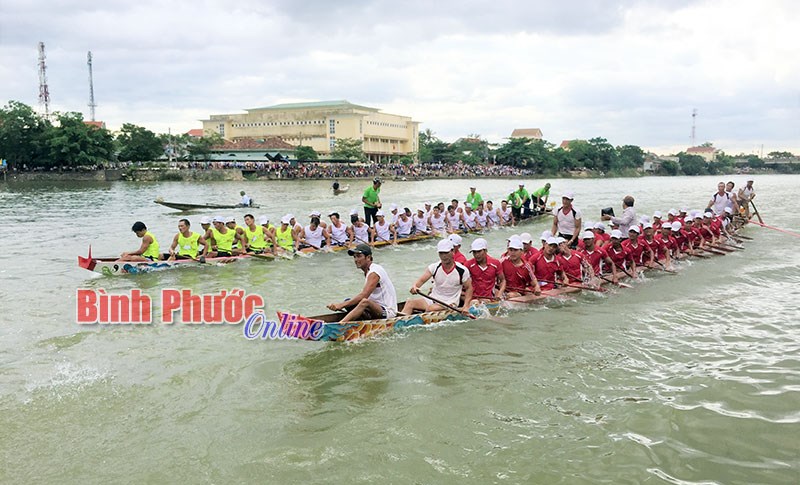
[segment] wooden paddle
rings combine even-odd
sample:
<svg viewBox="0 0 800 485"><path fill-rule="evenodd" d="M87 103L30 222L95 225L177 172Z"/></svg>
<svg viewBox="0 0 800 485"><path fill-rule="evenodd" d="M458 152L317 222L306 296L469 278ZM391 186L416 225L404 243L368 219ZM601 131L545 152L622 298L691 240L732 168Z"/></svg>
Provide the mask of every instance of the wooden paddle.
<svg viewBox="0 0 800 485"><path fill-rule="evenodd" d="M751 204L754 210L754 213L757 217L760 223L763 225L764 223L757 208L752 200L750 200L750 204Z"/></svg>
<svg viewBox="0 0 800 485"><path fill-rule="evenodd" d="M614 284L622 288L632 288L632 285L630 285L623 283L619 282L615 282L601 275L600 278L609 283Z"/></svg>
<svg viewBox="0 0 800 485"><path fill-rule="evenodd" d="M607 292L608 290L604 288L596 288L585 285L552 281L552 280L539 279L539 281L556 285L562 285L575 288L588 290L592 291L603 292Z"/></svg>
<svg viewBox="0 0 800 485"><path fill-rule="evenodd" d="M462 314L461 310L438 299L427 294L418 291L417 294L418 294L440 305L441 306L460 314ZM470 313L467 313L467 316L471 319L476 319L478 318Z"/></svg>
<svg viewBox="0 0 800 485"><path fill-rule="evenodd" d="M677 274L677 271L666 268L666 266L658 260L654 260L660 267L661 265L661 270L662 270L671 274Z"/></svg>
<svg viewBox="0 0 800 485"><path fill-rule="evenodd" d="M800 238L800 234L794 232L779 228L767 225L766 224L753 222L751 221L753 223L762 227L770 229L790 235L796 237Z"/></svg>

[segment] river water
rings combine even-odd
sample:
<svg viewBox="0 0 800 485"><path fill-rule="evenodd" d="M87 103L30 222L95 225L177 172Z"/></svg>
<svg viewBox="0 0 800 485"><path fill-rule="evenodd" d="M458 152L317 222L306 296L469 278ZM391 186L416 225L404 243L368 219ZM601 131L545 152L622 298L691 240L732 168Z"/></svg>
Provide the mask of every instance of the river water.
<svg viewBox="0 0 800 485"><path fill-rule="evenodd" d="M0 482L15 483L529 483L800 484L800 261L793 236L754 226L745 229L747 249L722 257L682 264L678 275L652 274L631 289L579 297L509 314L503 323L482 320L413 329L353 344L245 340L240 326L163 325L159 319L161 288L186 288L203 295L237 287L265 296L269 316L277 309L309 314L325 313L324 304L354 295L364 280L345 254L320 254L292 261L246 261L223 267L195 268L109 278L78 268L75 259L91 244L96 257L139 247L130 225L142 219L166 248L181 215L152 202L156 197L183 202L235 203L244 188L275 222L287 211L304 216L313 209L335 209L344 214L357 205L366 182L355 182L349 193L334 198L326 181L291 182L0 184L3 247L0 258ZM719 180L715 177L553 180L553 195L570 188L587 219L596 219L601 207L619 207L623 195L634 194L640 215L682 206L704 207ZM117 295L137 288L154 297L155 324L142 326L82 326L75 323L77 288L101 289ZM799 176L757 176L757 202L767 224L800 232ZM402 300L425 265L437 259L432 243L377 250L374 259L388 269ZM465 196L469 181L386 182L381 199L410 206ZM479 193L497 199L516 185L510 180L477 180ZM488 233L490 252L497 255L510 231ZM550 227L542 221L526 229L535 235ZM529 190L545 181L526 180ZM241 210L217 211L242 217ZM200 213L189 216L197 228Z"/></svg>

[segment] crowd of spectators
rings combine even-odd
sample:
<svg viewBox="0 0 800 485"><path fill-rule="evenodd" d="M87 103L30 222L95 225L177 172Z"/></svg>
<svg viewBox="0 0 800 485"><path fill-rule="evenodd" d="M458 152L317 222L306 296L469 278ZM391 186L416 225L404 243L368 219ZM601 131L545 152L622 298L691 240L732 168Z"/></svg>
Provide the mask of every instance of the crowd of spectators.
<svg viewBox="0 0 800 485"><path fill-rule="evenodd" d="M431 163L403 164L306 162L297 164L282 162L256 161L216 161L212 162L194 161L176 161L172 162L143 163L139 162L113 162L104 166L50 167L48 171L89 171L101 169L178 169L211 170L237 169L251 172L271 178L292 179L371 178L377 176L412 179L429 178L512 177L533 175L532 170L524 170L504 165L469 165L460 163L452 164ZM22 167L25 172L27 167Z"/></svg>

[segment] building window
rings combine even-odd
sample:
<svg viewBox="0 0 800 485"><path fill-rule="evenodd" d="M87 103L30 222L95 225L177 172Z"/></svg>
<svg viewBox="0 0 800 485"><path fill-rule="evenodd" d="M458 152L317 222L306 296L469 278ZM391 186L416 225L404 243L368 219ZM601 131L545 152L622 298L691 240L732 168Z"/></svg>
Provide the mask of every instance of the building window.
<svg viewBox="0 0 800 485"><path fill-rule="evenodd" d="M359 133L362 134L363 132L363 120L359 120Z"/></svg>
<svg viewBox="0 0 800 485"><path fill-rule="evenodd" d="M330 150L332 150L334 149L336 140L335 137L330 137L329 142L329 146Z"/></svg>
<svg viewBox="0 0 800 485"><path fill-rule="evenodd" d="M329 133L331 134L335 134L335 119L330 119L329 122Z"/></svg>
<svg viewBox="0 0 800 485"><path fill-rule="evenodd" d="M224 137L225 135L225 125L223 124L219 124L218 127L218 133L221 134L219 135Z"/></svg>

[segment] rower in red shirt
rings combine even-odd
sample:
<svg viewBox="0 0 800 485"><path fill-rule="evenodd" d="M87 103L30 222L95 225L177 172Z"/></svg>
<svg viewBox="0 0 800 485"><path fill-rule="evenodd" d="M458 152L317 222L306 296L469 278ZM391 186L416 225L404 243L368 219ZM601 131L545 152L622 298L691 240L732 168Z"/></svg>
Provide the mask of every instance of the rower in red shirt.
<svg viewBox="0 0 800 485"><path fill-rule="evenodd" d="M606 254L605 249L596 247L596 238L594 234L591 230L586 230L581 237L584 244L584 248L581 252L588 265L593 276L608 280L602 276L603 273L601 264L604 263L606 267L610 268L612 277L611 282L616 284L618 281L616 266Z"/></svg>
<svg viewBox="0 0 800 485"><path fill-rule="evenodd" d="M529 264L522 259L523 249L523 243L518 237L512 236L508 242L508 258L501 261L501 266L502 272L505 278L506 287L505 297L513 297L520 296L527 293L541 294L541 289L533 270Z"/></svg>
<svg viewBox="0 0 800 485"><path fill-rule="evenodd" d="M606 228L605 223L599 222L595 224L593 231L595 235L595 246L598 248L602 248L610 244L610 235L606 232Z"/></svg>
<svg viewBox="0 0 800 485"><path fill-rule="evenodd" d="M465 265L467 261L466 257L460 250L462 242L462 238L457 234L451 234L447 237L452 243L454 247L453 251L454 257L455 262L462 263L460 264Z"/></svg>
<svg viewBox="0 0 800 485"><path fill-rule="evenodd" d="M655 211L653 215L653 219L652 224L654 231L660 231L661 227L663 223L662 218L662 212L660 211Z"/></svg>
<svg viewBox="0 0 800 485"><path fill-rule="evenodd" d="M672 238L676 241L675 258L679 259L683 259L685 257L684 253L688 253L689 249L689 243L688 238L686 234L683 230L683 224L677 220L672 224Z"/></svg>
<svg viewBox="0 0 800 485"><path fill-rule="evenodd" d="M572 251L566 243L565 238L556 238L559 242L559 254L557 254L558 264L561 269L570 282L575 282L582 283L584 280L584 266L589 266L580 251Z"/></svg>
<svg viewBox="0 0 800 485"><path fill-rule="evenodd" d="M523 244L523 254L522 258L526 261L529 261L539 255L539 250L532 245L532 237L529 233L525 232L520 234L520 239Z"/></svg>
<svg viewBox="0 0 800 485"><path fill-rule="evenodd" d="M649 246L650 245L643 244L639 237L641 230L638 226L631 226L629 233L629 238L621 243L622 247L626 249L635 263L640 266L645 265L650 265L647 263L652 263L653 253Z"/></svg>
<svg viewBox="0 0 800 485"><path fill-rule="evenodd" d="M470 272L473 289L473 301L488 300L496 299L496 295L501 295L505 292L506 282L500 261L488 255L487 250L487 243L485 239L481 238L476 238L471 245L471 250L473 258L467 261L465 265ZM495 287L497 287L497 291L495 294Z"/></svg>
<svg viewBox="0 0 800 485"><path fill-rule="evenodd" d="M677 245L676 241L671 235L671 230L672 224L665 222L662 226L660 233L654 236L655 245L653 247L655 254L654 261L659 261L663 260L665 266L669 266L671 262L671 255L674 251Z"/></svg>
<svg viewBox="0 0 800 485"><path fill-rule="evenodd" d="M629 252L622 246L621 242L623 238L622 233L618 230L613 230L611 233L611 243L609 247L605 248L606 254L611 260L617 268L631 277L634 277L636 270L635 262L633 260Z"/></svg>
<svg viewBox="0 0 800 485"><path fill-rule="evenodd" d="M545 290L554 288L553 282L568 282L562 271L557 255L559 240L555 237L550 237L547 241L547 243L543 250L531 264L535 275L541 286Z"/></svg>

